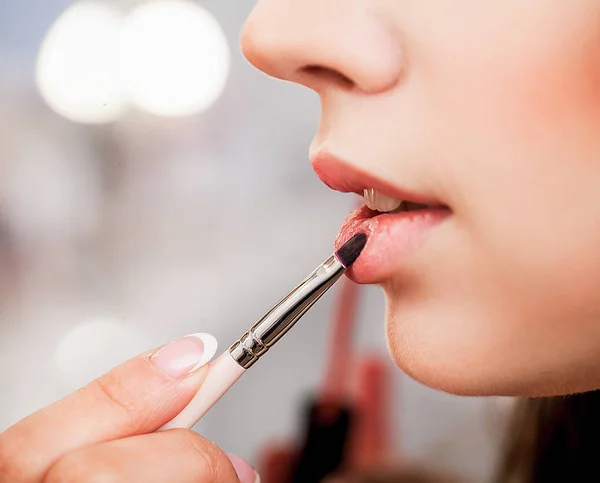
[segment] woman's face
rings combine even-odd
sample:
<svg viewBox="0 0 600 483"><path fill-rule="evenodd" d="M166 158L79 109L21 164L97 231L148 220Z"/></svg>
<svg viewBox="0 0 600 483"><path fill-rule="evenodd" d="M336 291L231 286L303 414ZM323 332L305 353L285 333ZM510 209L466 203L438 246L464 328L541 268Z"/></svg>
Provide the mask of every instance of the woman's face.
<svg viewBox="0 0 600 483"><path fill-rule="evenodd" d="M247 59L267 74L307 86L317 92L322 102L321 122L310 150L313 166L328 185L341 190L358 191L372 186L389 195L431 205L427 210L372 217L376 212L364 212L347 221L338 243L358 229L370 233L369 243L351 275L359 282L380 283L386 292L388 341L395 360L404 371L425 384L456 394L548 395L600 388L600 63L600 3L596 0L429 0L259 0L242 33L242 50Z"/></svg>

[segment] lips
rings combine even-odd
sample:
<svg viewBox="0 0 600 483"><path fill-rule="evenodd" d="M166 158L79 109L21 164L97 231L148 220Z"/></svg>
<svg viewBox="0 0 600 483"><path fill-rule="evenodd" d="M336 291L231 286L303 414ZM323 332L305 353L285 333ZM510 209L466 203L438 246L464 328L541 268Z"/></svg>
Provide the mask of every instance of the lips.
<svg viewBox="0 0 600 483"><path fill-rule="evenodd" d="M440 207L445 206L439 201L432 197L410 191L410 190L402 188L376 177L368 172L359 169L348 164L342 160L327 153L318 153L310 160L314 170L322 181L332 189L342 192L351 192L362 195L364 190L372 188L390 197L416 204L420 204L435 207Z"/></svg>
<svg viewBox="0 0 600 483"><path fill-rule="evenodd" d="M421 205L419 209L389 213L374 211L364 206L350 214L345 220L335 241L336 250L357 232L365 232L369 238L364 250L350 270L348 274L354 281L361 283L379 283L392 276L400 270L408 257L425 244L436 228L440 224L452 213L449 207L432 197L397 186L354 167L326 152L319 152L311 160L313 168L321 180L332 189L343 192L352 192L362 195L365 189L372 188L383 194L414 206Z"/></svg>

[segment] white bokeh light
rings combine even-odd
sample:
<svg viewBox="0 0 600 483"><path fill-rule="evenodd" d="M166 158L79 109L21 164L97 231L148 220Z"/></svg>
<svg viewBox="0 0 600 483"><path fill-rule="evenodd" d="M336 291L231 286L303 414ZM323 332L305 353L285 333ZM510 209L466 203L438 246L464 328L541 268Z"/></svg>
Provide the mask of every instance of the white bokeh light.
<svg viewBox="0 0 600 483"><path fill-rule="evenodd" d="M86 384L104 373L113 367L150 348L148 339L140 328L113 318L97 318L76 326L63 339L55 352L55 361L60 372L60 376L68 390L73 390Z"/></svg>
<svg viewBox="0 0 600 483"><path fill-rule="evenodd" d="M123 18L119 11L103 3L88 1L74 4L62 14L49 31L43 43L38 56L36 76L38 87L43 98L53 110L72 121L92 124L112 122L121 116L126 106L126 98L120 72L120 37Z"/></svg>
<svg viewBox="0 0 600 483"><path fill-rule="evenodd" d="M154 0L138 7L127 18L123 31L122 74L132 102L141 109L157 115L177 117L190 115L208 109L222 93L226 83L230 67L230 52L227 40L216 19L207 11L194 3L183 0Z"/></svg>

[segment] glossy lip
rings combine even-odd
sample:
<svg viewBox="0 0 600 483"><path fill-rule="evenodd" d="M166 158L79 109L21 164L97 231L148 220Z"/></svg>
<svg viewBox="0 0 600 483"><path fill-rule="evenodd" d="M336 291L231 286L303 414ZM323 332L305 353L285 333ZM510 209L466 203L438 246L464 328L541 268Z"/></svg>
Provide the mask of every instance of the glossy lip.
<svg viewBox="0 0 600 483"><path fill-rule="evenodd" d="M413 203L428 205L426 209L396 213L380 213L363 206L349 215L344 222L334 244L337 250L351 237L358 232L365 232L369 238L366 246L358 259L347 272L351 279L360 283L379 283L392 276L403 268L405 258L425 243L433 228L441 223L451 215L451 210L438 200L399 188L358 169L327 153L322 152L310 159L313 167L320 179L331 188L343 192L354 192L361 195L365 189L372 188L388 196Z"/></svg>

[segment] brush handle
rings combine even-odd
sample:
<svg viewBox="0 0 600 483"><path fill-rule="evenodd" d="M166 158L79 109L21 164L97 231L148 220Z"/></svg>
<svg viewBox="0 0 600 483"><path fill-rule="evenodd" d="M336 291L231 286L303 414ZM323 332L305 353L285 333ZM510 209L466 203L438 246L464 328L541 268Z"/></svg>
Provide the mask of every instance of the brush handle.
<svg viewBox="0 0 600 483"><path fill-rule="evenodd" d="M177 428L184 428L188 429L192 428L246 371L233 359L229 351L226 351L215 360L209 364L207 375L198 392L190 402L177 416L156 431L161 431Z"/></svg>

